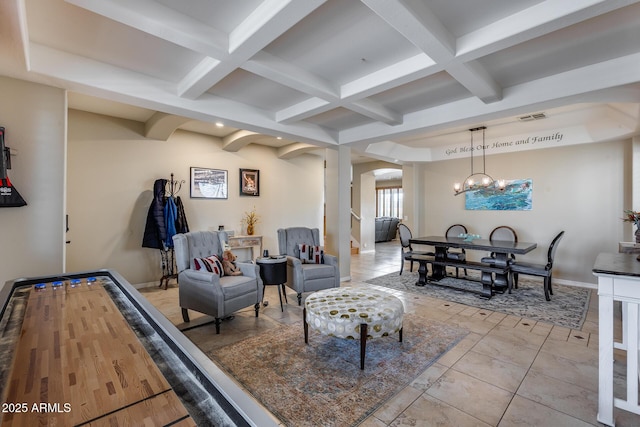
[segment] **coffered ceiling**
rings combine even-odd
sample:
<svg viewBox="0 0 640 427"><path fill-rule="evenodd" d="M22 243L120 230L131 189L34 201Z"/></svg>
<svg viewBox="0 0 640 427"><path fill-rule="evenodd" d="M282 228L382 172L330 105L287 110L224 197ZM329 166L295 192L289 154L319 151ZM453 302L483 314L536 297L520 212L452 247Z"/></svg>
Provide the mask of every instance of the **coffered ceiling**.
<svg viewBox="0 0 640 427"><path fill-rule="evenodd" d="M220 136L230 152L250 143L272 145L284 158L321 147L348 144L357 157L404 162L429 159L424 150L468 140L468 128L485 125L489 137L505 137L580 126L593 142L637 135L640 98L640 3L628 0L222 0L3 0L0 6L0 74L70 89L70 107L145 122L148 136L164 140L177 128ZM544 112L542 121L520 118Z"/></svg>

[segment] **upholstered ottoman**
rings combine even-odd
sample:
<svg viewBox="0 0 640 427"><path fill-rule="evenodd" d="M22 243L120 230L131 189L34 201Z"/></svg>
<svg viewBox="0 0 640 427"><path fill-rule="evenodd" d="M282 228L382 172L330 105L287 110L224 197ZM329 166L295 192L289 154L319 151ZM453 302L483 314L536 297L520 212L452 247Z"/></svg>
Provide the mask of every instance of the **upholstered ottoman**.
<svg viewBox="0 0 640 427"><path fill-rule="evenodd" d="M310 328L326 335L349 339L360 339L361 344L360 355L361 370L364 366L367 339L386 336L398 332L400 342L402 342L402 327L404 308L400 299L386 292L364 287L344 287L324 290L313 293L306 298L304 309L304 327L305 343L308 343L308 329Z"/></svg>

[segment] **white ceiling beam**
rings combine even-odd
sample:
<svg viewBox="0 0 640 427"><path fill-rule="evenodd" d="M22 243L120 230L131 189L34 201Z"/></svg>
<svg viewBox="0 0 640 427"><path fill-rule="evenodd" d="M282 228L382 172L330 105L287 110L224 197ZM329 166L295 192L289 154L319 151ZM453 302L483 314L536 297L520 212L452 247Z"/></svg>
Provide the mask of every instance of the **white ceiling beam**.
<svg viewBox="0 0 640 427"><path fill-rule="evenodd" d="M479 63L453 63L456 53L456 42L455 38L429 9L425 3L409 0L362 0L365 4L412 43L445 69L449 74L474 95L484 102L494 102L502 98L501 89L497 83Z"/></svg>
<svg viewBox="0 0 640 427"><path fill-rule="evenodd" d="M223 138L223 150L230 152L237 152L242 148L254 142L260 138L264 135L253 132L244 130L239 130Z"/></svg>
<svg viewBox="0 0 640 427"><path fill-rule="evenodd" d="M502 99L502 88L478 61L466 62L468 63L452 64L446 67L446 71L456 80L466 88L471 93L486 103L496 102Z"/></svg>
<svg viewBox="0 0 640 427"><path fill-rule="evenodd" d="M241 66L242 68L257 75L297 90L303 93L307 93L313 96L333 101L337 100L339 95L337 89L333 87L329 82L303 69L263 51L257 53L254 57Z"/></svg>
<svg viewBox="0 0 640 427"><path fill-rule="evenodd" d="M318 149L318 147L313 145L304 143L297 142L282 147L277 150L277 157L281 159L289 159L297 157L305 153Z"/></svg>
<svg viewBox="0 0 640 427"><path fill-rule="evenodd" d="M351 103L345 107L360 114L378 121L384 122L389 125L397 125L402 123L402 115L386 107L365 98Z"/></svg>
<svg viewBox="0 0 640 427"><path fill-rule="evenodd" d="M335 108L334 104L319 98L310 98L306 100L281 110L276 113L276 121L280 123L287 124L302 120L315 115L320 114L329 110Z"/></svg>
<svg viewBox="0 0 640 427"><path fill-rule="evenodd" d="M457 59L461 61L469 61L524 42L603 14L631 4L638 3L639 0L547 0L538 4L457 38Z"/></svg>
<svg viewBox="0 0 640 427"><path fill-rule="evenodd" d="M207 122L224 120L227 125L269 135L277 134L289 139L329 146L337 144L337 133L306 122L286 126L276 122L273 114L241 103L207 94L196 100L178 97L173 83L162 80L87 58L56 50L39 44L31 43L30 49L31 55L32 72L38 75L46 76L46 81L74 91L140 107L158 110Z"/></svg>
<svg viewBox="0 0 640 427"><path fill-rule="evenodd" d="M203 54L209 56L222 59L228 55L228 38L224 33L184 14L167 7L156 1L150 0L66 0L67 2L156 37Z"/></svg>
<svg viewBox="0 0 640 427"><path fill-rule="evenodd" d="M200 80L192 82L192 86L186 88L180 95L192 99L196 99L236 69L240 67L254 55L305 17L327 0L307 0L303 1L285 0L266 0L229 34L229 56L227 60L200 77Z"/></svg>
<svg viewBox="0 0 640 427"><path fill-rule="evenodd" d="M469 98L405 115L402 125L390 127L382 123L367 124L340 132L339 143L346 144L362 141L374 142L407 135L420 131L443 129L471 121L483 121L530 111L556 107L576 102L597 101L590 98L591 94L596 93L606 102L615 102L611 97L606 97L606 93L615 93L618 99L622 101L621 95L628 102L640 102L637 91L633 96L639 99L632 100L627 96L632 96L626 88L621 91L615 90L619 87L640 82L640 52L561 73L503 89L503 100L486 105L475 98Z"/></svg>
<svg viewBox="0 0 640 427"><path fill-rule="evenodd" d="M295 118L299 119L309 117L339 106L349 109L365 116L391 124L401 123L402 119L399 114L370 100L363 99L354 104L339 101L337 90L331 87L330 83L308 71L291 64L265 52L258 52L253 58L245 63L242 68L268 79L289 87L316 97L295 105L285 111L278 112L277 121L291 123Z"/></svg>
<svg viewBox="0 0 640 427"><path fill-rule="evenodd" d="M157 112L145 122L145 137L153 139L166 141L178 128L188 122L192 121L192 119L181 116L159 112Z"/></svg>
<svg viewBox="0 0 640 427"><path fill-rule="evenodd" d="M340 88L342 101L349 101L366 97L379 93L392 88L441 71L442 67L438 66L432 59L423 53L421 53L410 58L405 59L385 68L347 83Z"/></svg>
<svg viewBox="0 0 640 427"><path fill-rule="evenodd" d="M439 20L428 8L425 3L411 2L400 0L362 0L370 9L427 55L437 62L449 61L455 54L455 37L449 33Z"/></svg>

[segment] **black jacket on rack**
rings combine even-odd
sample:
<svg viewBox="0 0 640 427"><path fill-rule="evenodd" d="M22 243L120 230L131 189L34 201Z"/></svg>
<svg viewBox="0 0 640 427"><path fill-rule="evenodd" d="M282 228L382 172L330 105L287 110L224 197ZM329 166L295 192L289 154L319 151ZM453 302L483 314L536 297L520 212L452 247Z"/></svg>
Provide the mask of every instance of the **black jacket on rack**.
<svg viewBox="0 0 640 427"><path fill-rule="evenodd" d="M165 193L165 188L168 181L165 179L159 179L154 182L154 197L148 211L145 229L142 243L142 247L158 249L165 249L165 247L172 247L172 245L164 245L167 238L167 227L165 221L165 216L164 207L168 198ZM189 231L185 210L180 197L174 199L177 209L177 213L175 219L175 229L176 233L185 233Z"/></svg>
<svg viewBox="0 0 640 427"><path fill-rule="evenodd" d="M145 247L157 249L163 249L163 243L166 238L166 230L164 218L164 206L166 179L159 179L154 182L154 197L148 211L145 229L142 243L142 247Z"/></svg>

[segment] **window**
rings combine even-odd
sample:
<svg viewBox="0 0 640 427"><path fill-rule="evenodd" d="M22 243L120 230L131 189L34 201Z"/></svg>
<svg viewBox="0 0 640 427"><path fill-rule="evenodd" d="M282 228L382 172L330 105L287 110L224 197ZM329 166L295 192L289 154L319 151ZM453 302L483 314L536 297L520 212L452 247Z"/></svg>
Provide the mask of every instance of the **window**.
<svg viewBox="0 0 640 427"><path fill-rule="evenodd" d="M386 188L376 188L376 217L386 216L402 218L403 214L402 208L403 206L403 191L401 187L390 187Z"/></svg>

